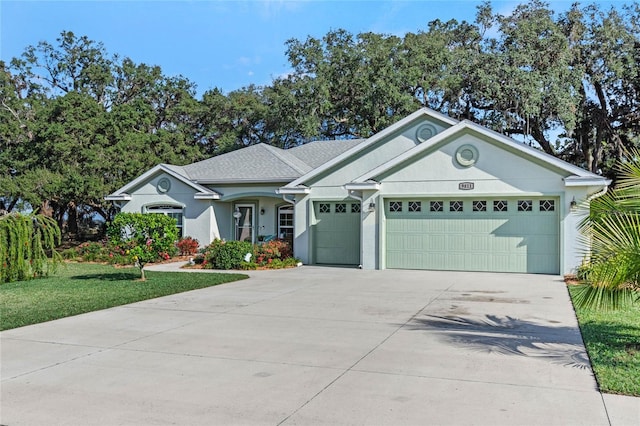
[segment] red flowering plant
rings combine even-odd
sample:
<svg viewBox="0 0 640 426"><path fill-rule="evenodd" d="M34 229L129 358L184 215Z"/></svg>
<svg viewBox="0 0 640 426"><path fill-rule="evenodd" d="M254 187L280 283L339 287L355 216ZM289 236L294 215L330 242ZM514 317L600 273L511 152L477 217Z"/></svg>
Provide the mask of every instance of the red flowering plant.
<svg viewBox="0 0 640 426"><path fill-rule="evenodd" d="M255 263L259 266L269 266L276 260L285 260L293 257L293 253L291 247L288 242L281 240L273 240L262 244L258 244L255 249Z"/></svg>
<svg viewBox="0 0 640 426"><path fill-rule="evenodd" d="M199 246L199 241L189 236L182 238L176 243L176 246L180 252L180 254L184 256L187 255L194 255L197 253Z"/></svg>

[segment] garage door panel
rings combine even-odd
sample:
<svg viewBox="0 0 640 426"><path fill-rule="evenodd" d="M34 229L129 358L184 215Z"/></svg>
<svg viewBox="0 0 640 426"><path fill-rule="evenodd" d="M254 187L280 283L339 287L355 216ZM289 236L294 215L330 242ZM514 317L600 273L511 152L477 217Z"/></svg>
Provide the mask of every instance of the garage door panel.
<svg viewBox="0 0 640 426"><path fill-rule="evenodd" d="M359 209L353 209L351 205L360 203L343 201L337 202L314 202L314 210L317 222L313 225L313 250L315 263L328 264L358 265L360 261L360 214Z"/></svg>
<svg viewBox="0 0 640 426"><path fill-rule="evenodd" d="M391 268L458 270L547 273L559 273L559 219L556 211L540 211L539 206L543 203L539 199L530 197L533 211L518 211L518 199L507 199L507 211L495 211L493 199L485 200L486 211L473 211L473 201L464 200L464 212L450 212L448 200L444 200L442 212L429 212L429 199L422 199L423 210L419 214L408 212L408 201L402 201L403 212L391 212L387 202L385 206L386 220L386 267Z"/></svg>

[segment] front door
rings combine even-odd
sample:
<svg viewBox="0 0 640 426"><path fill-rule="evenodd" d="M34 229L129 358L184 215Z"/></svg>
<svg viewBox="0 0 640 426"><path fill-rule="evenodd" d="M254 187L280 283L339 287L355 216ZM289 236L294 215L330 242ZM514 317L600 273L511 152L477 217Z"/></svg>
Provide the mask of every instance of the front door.
<svg viewBox="0 0 640 426"><path fill-rule="evenodd" d="M236 240L255 243L254 209L254 205L250 204L237 204L235 207L234 217L236 222L235 225L235 232Z"/></svg>

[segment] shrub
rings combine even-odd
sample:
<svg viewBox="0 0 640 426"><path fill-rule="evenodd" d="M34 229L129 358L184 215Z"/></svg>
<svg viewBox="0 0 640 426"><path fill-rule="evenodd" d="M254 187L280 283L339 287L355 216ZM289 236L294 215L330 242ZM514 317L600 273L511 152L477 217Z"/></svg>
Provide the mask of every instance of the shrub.
<svg viewBox="0 0 640 426"><path fill-rule="evenodd" d="M267 266L275 260L279 260L291 258L294 256L290 245L286 241L280 240L274 240L256 246L255 261L259 266Z"/></svg>
<svg viewBox="0 0 640 426"><path fill-rule="evenodd" d="M84 261L89 262L104 262L108 258L109 250L106 248L104 243L98 242L86 242L81 244L77 248L77 253Z"/></svg>
<svg viewBox="0 0 640 426"><path fill-rule="evenodd" d="M203 260L202 264L209 268L226 270L231 269L239 269L245 260L245 256L249 253L254 256L254 246L250 242L240 241L224 241L217 239L203 250Z"/></svg>
<svg viewBox="0 0 640 426"><path fill-rule="evenodd" d="M193 239L192 237L188 236L180 239L176 244L176 246L180 252L181 255L193 255L197 253L199 247L199 243L197 239Z"/></svg>

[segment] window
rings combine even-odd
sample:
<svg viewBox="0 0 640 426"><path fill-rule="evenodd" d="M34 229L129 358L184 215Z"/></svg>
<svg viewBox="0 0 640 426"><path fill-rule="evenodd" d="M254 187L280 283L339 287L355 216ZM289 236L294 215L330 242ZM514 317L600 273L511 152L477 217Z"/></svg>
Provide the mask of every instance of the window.
<svg viewBox="0 0 640 426"><path fill-rule="evenodd" d="M532 200L518 200L517 204L518 206L518 211L521 212L525 212L532 211L532 207L533 203Z"/></svg>
<svg viewBox="0 0 640 426"><path fill-rule="evenodd" d="M319 206L319 212L322 213L330 213L331 209L330 208L330 204L326 203L320 203Z"/></svg>
<svg viewBox="0 0 640 426"><path fill-rule="evenodd" d="M409 201L408 204L408 211L411 212L421 212L421 202L419 201Z"/></svg>
<svg viewBox="0 0 640 426"><path fill-rule="evenodd" d="M176 219L178 231L178 237L180 238L184 236L183 229L183 209L181 206L163 205L158 205L154 206L149 206L145 207L146 213L163 214Z"/></svg>
<svg viewBox="0 0 640 426"><path fill-rule="evenodd" d="M463 212L463 201L450 201L449 204L449 211L452 212Z"/></svg>
<svg viewBox="0 0 640 426"><path fill-rule="evenodd" d="M402 212L402 202L398 201L391 201L389 204L389 208L390 212Z"/></svg>
<svg viewBox="0 0 640 426"><path fill-rule="evenodd" d="M361 211L361 207L359 203L352 203L351 206L351 213L360 213Z"/></svg>
<svg viewBox="0 0 640 426"><path fill-rule="evenodd" d="M335 212L338 213L346 213L346 204L344 203L337 203L335 206Z"/></svg>
<svg viewBox="0 0 640 426"><path fill-rule="evenodd" d="M486 212L487 210L487 201L483 201L473 201L473 211L476 212Z"/></svg>
<svg viewBox="0 0 640 426"><path fill-rule="evenodd" d="M278 208L278 238L282 239L288 242L292 245L293 244L294 226L294 211L293 206L282 206Z"/></svg>
<svg viewBox="0 0 640 426"><path fill-rule="evenodd" d="M430 204L430 211L433 212L442 212L443 210L444 202L442 201L431 201Z"/></svg>
<svg viewBox="0 0 640 426"><path fill-rule="evenodd" d="M540 200L539 203L539 210L542 212L551 212L555 211L555 201L553 200Z"/></svg>
<svg viewBox="0 0 640 426"><path fill-rule="evenodd" d="M497 201L493 201L493 211L496 212L504 212L508 210L508 202L505 200L495 200Z"/></svg>

